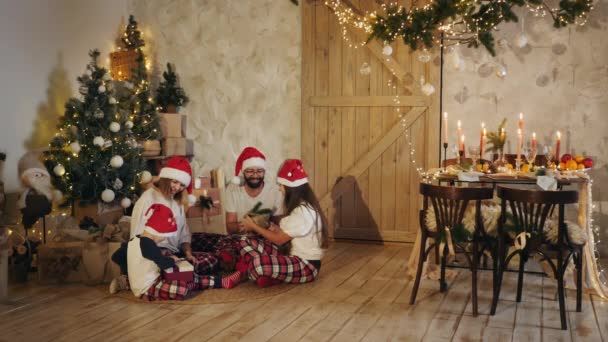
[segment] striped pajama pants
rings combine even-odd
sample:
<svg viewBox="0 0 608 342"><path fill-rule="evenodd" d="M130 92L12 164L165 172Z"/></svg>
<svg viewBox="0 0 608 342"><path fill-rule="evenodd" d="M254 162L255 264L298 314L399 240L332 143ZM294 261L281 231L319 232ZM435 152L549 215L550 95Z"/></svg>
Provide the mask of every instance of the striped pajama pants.
<svg viewBox="0 0 608 342"><path fill-rule="evenodd" d="M248 277L252 280L257 280L259 276L264 276L275 279L287 283L306 283L315 280L318 274L318 270L306 260L294 255L284 255L279 252L279 247L267 240L261 237L243 236L240 242L240 253L243 261L247 266Z"/></svg>

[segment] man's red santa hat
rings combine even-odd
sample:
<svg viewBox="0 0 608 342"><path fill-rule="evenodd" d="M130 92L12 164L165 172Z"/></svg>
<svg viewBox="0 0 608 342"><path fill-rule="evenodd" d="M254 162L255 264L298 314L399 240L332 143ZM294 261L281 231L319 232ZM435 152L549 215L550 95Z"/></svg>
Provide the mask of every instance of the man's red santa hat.
<svg viewBox="0 0 608 342"><path fill-rule="evenodd" d="M151 205L146 212L145 216L147 219L144 230L156 236L168 237L177 235L177 227L175 218L171 209L163 204L156 203Z"/></svg>
<svg viewBox="0 0 608 342"><path fill-rule="evenodd" d="M191 167L187 159L182 157L176 156L170 159L167 163L165 167L162 168L159 174L159 178L166 178L178 181L184 185L188 193L188 200L190 204L194 204L196 201L196 197L192 193L193 186L192 185L192 172Z"/></svg>
<svg viewBox="0 0 608 342"><path fill-rule="evenodd" d="M295 159L287 159L284 163L279 172L277 178L277 183L290 187L297 187L304 184L308 183L308 177L306 172L303 167L301 160Z"/></svg>
<svg viewBox="0 0 608 342"><path fill-rule="evenodd" d="M260 151L253 147L246 147L241 153L238 158L236 162L235 169L235 176L231 181L236 184L240 184L241 181L239 176L243 170L248 168L253 167L265 168L266 160L264 155Z"/></svg>

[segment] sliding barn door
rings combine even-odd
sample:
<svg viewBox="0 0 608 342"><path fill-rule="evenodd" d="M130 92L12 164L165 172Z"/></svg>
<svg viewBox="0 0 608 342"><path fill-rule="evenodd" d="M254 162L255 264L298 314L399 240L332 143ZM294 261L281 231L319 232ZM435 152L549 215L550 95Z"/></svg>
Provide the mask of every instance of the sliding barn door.
<svg viewBox="0 0 608 342"><path fill-rule="evenodd" d="M382 45L375 41L356 49L343 39L341 29L333 12L321 1L301 1L303 26L302 95L302 157L311 179L311 183L332 225L331 233L334 238L410 242L414 240L418 227L418 211L420 207L417 167L436 166L438 162L439 121L438 94L426 96L420 93L420 78L424 77L439 90L438 73L439 67L431 62L425 64L418 61L417 55L401 43L393 45L394 53L390 56L382 55ZM374 10L375 1L351 0L352 5L363 11ZM365 36L351 30L348 35L362 42ZM361 72L367 66L371 68L371 73Z"/></svg>

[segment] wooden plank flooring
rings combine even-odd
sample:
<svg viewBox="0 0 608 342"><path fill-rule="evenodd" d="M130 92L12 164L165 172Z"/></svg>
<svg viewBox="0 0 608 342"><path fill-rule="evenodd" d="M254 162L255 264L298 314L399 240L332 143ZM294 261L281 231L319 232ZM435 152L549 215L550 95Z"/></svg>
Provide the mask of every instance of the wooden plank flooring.
<svg viewBox="0 0 608 342"><path fill-rule="evenodd" d="M456 278L452 280L446 293L438 293L438 281L422 280L415 306L408 304L413 282L405 277L405 268L411 245L372 245L338 242L328 251L319 279L273 297L235 303L196 305L181 305L169 301L162 305L128 302L90 287L80 285L44 286L31 283L23 287L10 287L8 303L0 303L0 341L215 341L520 341L602 341L608 338L608 302L591 295L583 295L583 313L575 312L575 292L569 289L567 301L569 331L560 330L558 303L555 299L556 285L554 280L531 274L526 274L522 303L515 303L516 273L505 274L501 297L496 316L489 316L491 297L491 273L483 270L479 275L479 316L473 317L472 312L470 271L459 269Z"/></svg>

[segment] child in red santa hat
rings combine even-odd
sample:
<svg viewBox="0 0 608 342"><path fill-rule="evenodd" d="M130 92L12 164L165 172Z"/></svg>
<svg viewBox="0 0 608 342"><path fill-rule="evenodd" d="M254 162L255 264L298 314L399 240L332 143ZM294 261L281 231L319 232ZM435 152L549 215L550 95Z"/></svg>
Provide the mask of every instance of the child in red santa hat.
<svg viewBox="0 0 608 342"><path fill-rule="evenodd" d="M309 184L307 175L300 160L290 159L285 162L279 172L277 181L281 191L284 195L284 211L286 215L280 222L280 226L273 225L268 229L260 227L250 218L245 218L243 222L244 229L255 232L264 238L259 238L251 236L245 237L240 241L240 252L242 259L237 265L237 271L231 275L222 279L222 287L231 288L248 277L262 287L270 286L281 282L292 283L304 283L312 281L316 278L320 269L323 252L323 248L327 248L328 242L327 221L320 206L319 202ZM282 245L290 241L292 246L289 255L284 255L278 252L276 245Z"/></svg>

